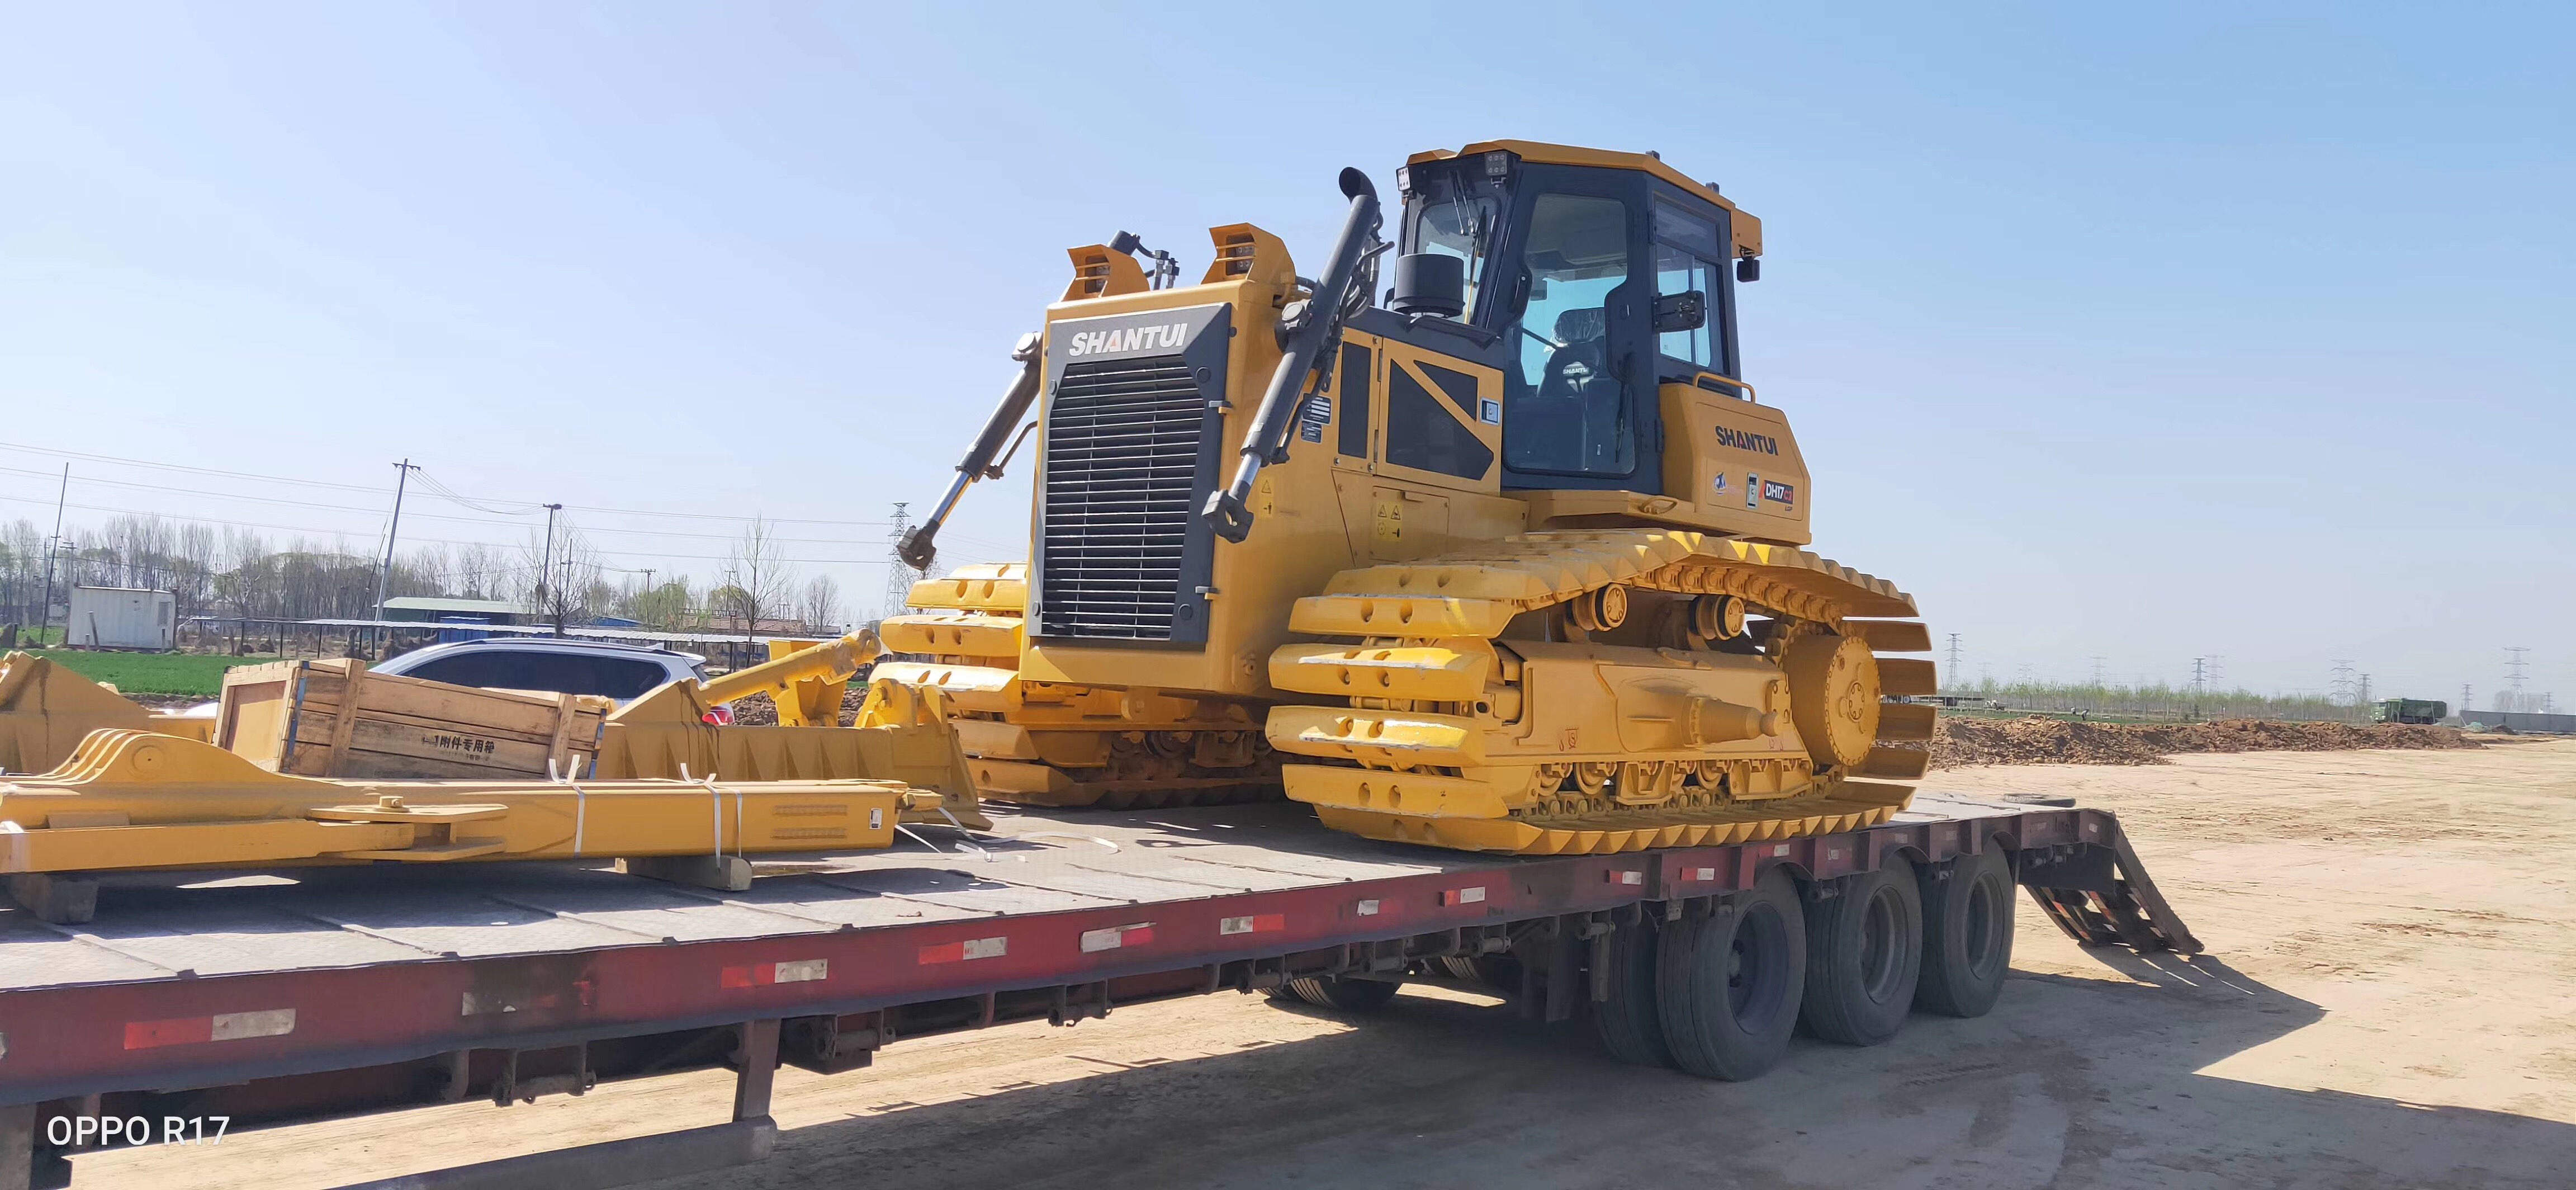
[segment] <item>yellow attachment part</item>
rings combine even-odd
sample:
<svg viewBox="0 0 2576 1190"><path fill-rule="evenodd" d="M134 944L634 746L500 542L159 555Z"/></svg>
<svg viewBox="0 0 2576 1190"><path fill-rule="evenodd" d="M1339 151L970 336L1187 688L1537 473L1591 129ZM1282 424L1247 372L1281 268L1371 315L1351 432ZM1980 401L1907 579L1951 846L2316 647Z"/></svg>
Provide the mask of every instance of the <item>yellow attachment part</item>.
<svg viewBox="0 0 2576 1190"><path fill-rule="evenodd" d="M1270 710L1265 733L1275 749L1304 755L1355 760L1382 765L1443 766L1481 765L1484 761L1485 735L1473 719L1450 715L1346 708L1283 706Z"/></svg>
<svg viewBox="0 0 2576 1190"><path fill-rule="evenodd" d="M1504 602L1444 598L1327 595L1300 598L1291 610L1290 629L1298 634L1422 638L1449 637L1498 637L1520 608Z"/></svg>
<svg viewBox="0 0 2576 1190"><path fill-rule="evenodd" d="M726 703L753 693L769 693L784 706L791 700L794 686L799 682L844 683L862 667L885 652L873 631L863 628L835 641L783 651L773 648L771 660L707 680L700 687L705 698L712 703ZM794 645L800 642L773 642ZM837 717L837 699L833 711Z"/></svg>
<svg viewBox="0 0 2576 1190"><path fill-rule="evenodd" d="M910 614L886 618L877 627L887 650L900 653L1011 659L1014 666L1025 641L1025 621L1017 616L954 611Z"/></svg>
<svg viewBox="0 0 2576 1190"><path fill-rule="evenodd" d="M0 657L0 773L45 772L64 760L90 731L102 728L141 730L155 726L150 712L120 694L48 659L17 650Z"/></svg>
<svg viewBox="0 0 2576 1190"><path fill-rule="evenodd" d="M903 821L939 824L952 820L981 830L991 825L978 807L973 781L948 720L941 692L891 688L882 692L872 683L870 702L853 727L738 725L712 725L703 720L709 705L690 682L666 685L612 712L605 725L594 775L604 779L699 780L713 773L728 780L760 781L863 780L892 781L941 795L940 805L908 812Z"/></svg>
<svg viewBox="0 0 2576 1190"><path fill-rule="evenodd" d="M918 581L911 587L906 599L913 608L976 610L1023 615L1027 605L1026 563L988 563L962 567L943 578Z"/></svg>
<svg viewBox="0 0 2576 1190"><path fill-rule="evenodd" d="M1269 663L1270 682L1279 688L1308 694L1456 702L1477 700L1484 692L1495 661L1494 652L1479 639L1453 646L1390 646L1287 645L1274 652Z"/></svg>
<svg viewBox="0 0 2576 1190"><path fill-rule="evenodd" d="M53 772L0 784L0 873L200 868L287 862L433 861L736 854L879 848L889 845L897 815L937 798L900 782L872 780L723 781L346 781L275 774L210 744L134 730L102 730L89 735L70 758Z"/></svg>

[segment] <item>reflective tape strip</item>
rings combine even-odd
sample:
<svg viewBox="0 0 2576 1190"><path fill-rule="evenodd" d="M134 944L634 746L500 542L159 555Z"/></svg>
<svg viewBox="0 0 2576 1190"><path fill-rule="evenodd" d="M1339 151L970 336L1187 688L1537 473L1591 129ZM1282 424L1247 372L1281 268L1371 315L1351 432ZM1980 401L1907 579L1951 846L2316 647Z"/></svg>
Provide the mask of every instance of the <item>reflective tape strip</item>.
<svg viewBox="0 0 2576 1190"><path fill-rule="evenodd" d="M1717 869L1713 867L1700 867L1690 869L1688 878L1694 881L1705 882L1715 881L1717 877Z"/></svg>
<svg viewBox="0 0 2576 1190"><path fill-rule="evenodd" d="M1465 888L1446 890L1441 893L1441 904L1445 906L1478 903L1486 900L1488 889L1484 886L1473 886Z"/></svg>
<svg viewBox="0 0 2576 1190"><path fill-rule="evenodd" d="M1627 870L1613 870L1605 873L1607 882L1620 885L1641 885L1643 881L1643 873L1639 871Z"/></svg>
<svg viewBox="0 0 2576 1190"><path fill-rule="evenodd" d="M1375 899L1365 899L1357 902L1356 911L1359 916L1371 916L1378 915L1380 911L1380 901Z"/></svg>
<svg viewBox="0 0 2576 1190"><path fill-rule="evenodd" d="M1785 843L1776 845L1772 850L1772 855L1776 857L1784 857L1789 855L1791 851L1791 846Z"/></svg>
<svg viewBox="0 0 2576 1190"><path fill-rule="evenodd" d="M725 967L720 970L720 986L729 989L802 982L822 981L828 978L828 959L810 959L804 960Z"/></svg>
<svg viewBox="0 0 2576 1190"><path fill-rule="evenodd" d="M183 1044L193 1044L285 1035L294 1031L296 1010L289 1008L221 1014L203 1017L130 1022L125 1025L124 1048L129 1050Z"/></svg>
<svg viewBox="0 0 2576 1190"><path fill-rule="evenodd" d="M1265 914L1248 916L1230 917L1221 920L1220 929L1222 935L1232 935L1263 932L1272 932L1284 930L1284 914Z"/></svg>
<svg viewBox="0 0 2576 1190"><path fill-rule="evenodd" d="M1087 931L1080 934L1080 949L1087 953L1118 949L1126 946L1147 944L1153 939L1153 923L1147 922Z"/></svg>
<svg viewBox="0 0 2576 1190"><path fill-rule="evenodd" d="M918 953L920 964L937 964L999 957L1007 953L1008 938L1004 936L965 940L958 942L921 946Z"/></svg>

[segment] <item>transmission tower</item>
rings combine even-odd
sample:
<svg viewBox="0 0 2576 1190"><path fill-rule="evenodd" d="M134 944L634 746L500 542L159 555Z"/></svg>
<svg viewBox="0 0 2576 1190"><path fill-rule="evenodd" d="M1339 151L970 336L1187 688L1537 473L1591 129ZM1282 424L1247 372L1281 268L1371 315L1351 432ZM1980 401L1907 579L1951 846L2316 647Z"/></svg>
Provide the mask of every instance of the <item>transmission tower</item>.
<svg viewBox="0 0 2576 1190"><path fill-rule="evenodd" d="M1960 634L1951 632L1948 636L1947 657L1949 668L1949 686L1954 690L1961 688L1961 651Z"/></svg>
<svg viewBox="0 0 2576 1190"><path fill-rule="evenodd" d="M2458 712L2464 716L2473 708L2472 696L2472 688L2470 684L2464 683L2461 691Z"/></svg>
<svg viewBox="0 0 2576 1190"><path fill-rule="evenodd" d="M2333 663L2330 700L2338 705L2357 705L2354 696L2352 659L2336 659Z"/></svg>
<svg viewBox="0 0 2576 1190"><path fill-rule="evenodd" d="M2506 646L2505 651L2510 655L2507 662L2508 680L2508 690L2497 708L2501 711L2515 712L2524 710L2524 685L2527 674L2527 662L2525 655L2531 650L2522 646Z"/></svg>
<svg viewBox="0 0 2576 1190"><path fill-rule="evenodd" d="M2372 700L2371 695L2371 675L2365 673L2358 675L2358 681L2356 701L2357 706L2368 706Z"/></svg>
<svg viewBox="0 0 2576 1190"><path fill-rule="evenodd" d="M2099 689L2105 685L2105 670L2106 658L2096 654L2090 658L2092 669L2092 685Z"/></svg>
<svg viewBox="0 0 2576 1190"><path fill-rule="evenodd" d="M887 617L902 614L908 605L908 595L913 582L926 576L926 572L911 567L900 557L899 544L908 526L908 502L895 502L890 534L891 540L887 557L888 575L882 614Z"/></svg>

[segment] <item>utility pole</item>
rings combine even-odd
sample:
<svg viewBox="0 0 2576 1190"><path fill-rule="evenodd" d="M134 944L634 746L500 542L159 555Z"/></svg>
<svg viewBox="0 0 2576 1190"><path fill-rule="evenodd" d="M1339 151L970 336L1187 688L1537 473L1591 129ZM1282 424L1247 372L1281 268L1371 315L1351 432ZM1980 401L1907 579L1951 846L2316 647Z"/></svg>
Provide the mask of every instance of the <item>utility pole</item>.
<svg viewBox="0 0 2576 1190"><path fill-rule="evenodd" d="M564 506L559 503L543 505L548 513L548 518L545 542L538 571L537 597L541 614L552 611L555 602L548 597L552 570L552 550L554 542L557 515ZM556 619L556 636L561 637L561 623L559 615Z"/></svg>
<svg viewBox="0 0 2576 1190"><path fill-rule="evenodd" d="M55 564L61 548L61 533L70 467L66 462L58 492L57 520L52 537L48 540L47 564L41 613L42 617L36 643L42 646L45 634L49 629Z"/></svg>
<svg viewBox="0 0 2576 1190"><path fill-rule="evenodd" d="M397 492L387 533L385 554L380 567L374 602L374 619L380 621L374 630L376 661L383 661L386 635L382 622L385 618L385 608L390 571L394 557L401 510L409 473L416 468L406 458L397 464L398 474Z"/></svg>
<svg viewBox="0 0 2576 1190"><path fill-rule="evenodd" d="M892 526L892 537L896 545L889 550L888 559L889 570L882 614L886 616L901 615L907 607L910 587L917 578L926 577L926 572L916 570L903 561L900 554L900 543L908 526L908 502L895 502Z"/></svg>
<svg viewBox="0 0 2576 1190"><path fill-rule="evenodd" d="M1961 648L1960 633L1948 633L1947 657L1949 668L1949 685L1955 691L1961 687Z"/></svg>

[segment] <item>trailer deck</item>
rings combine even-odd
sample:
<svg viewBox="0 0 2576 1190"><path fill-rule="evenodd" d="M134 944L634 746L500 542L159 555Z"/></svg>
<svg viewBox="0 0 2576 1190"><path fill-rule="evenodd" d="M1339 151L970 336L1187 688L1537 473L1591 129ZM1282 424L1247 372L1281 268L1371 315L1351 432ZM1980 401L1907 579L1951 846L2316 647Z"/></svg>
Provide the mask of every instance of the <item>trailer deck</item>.
<svg viewBox="0 0 2576 1190"><path fill-rule="evenodd" d="M573 864L325 869L262 877L109 879L92 922L64 927L0 909L0 1105L0 1173L0 1190L63 1182L55 1119L231 1117L236 1127L484 1095L500 1103L586 1090L599 1079L724 1064L742 1072L733 1123L450 1170L403 1185L605 1185L758 1159L769 1146L767 1081L780 1059L824 1071L855 1068L896 1037L1040 1017L1067 1024L1140 1000L1347 973L1397 974L1420 960L1493 954L1537 934L1578 962L1622 914L1667 913L1746 887L1775 864L1817 881L1873 870L1891 853L1927 864L2001 845L2045 912L2080 941L2196 951L2197 944L2155 893L2111 815L2097 811L1924 794L1891 823L1847 834L1602 856L1508 858L1379 843L1323 829L1300 804L1107 813L1000 812L993 835L934 830L889 852L764 858L749 892L718 892ZM1524 1010L1554 1019L1573 1012L1582 981L1522 976Z"/></svg>

